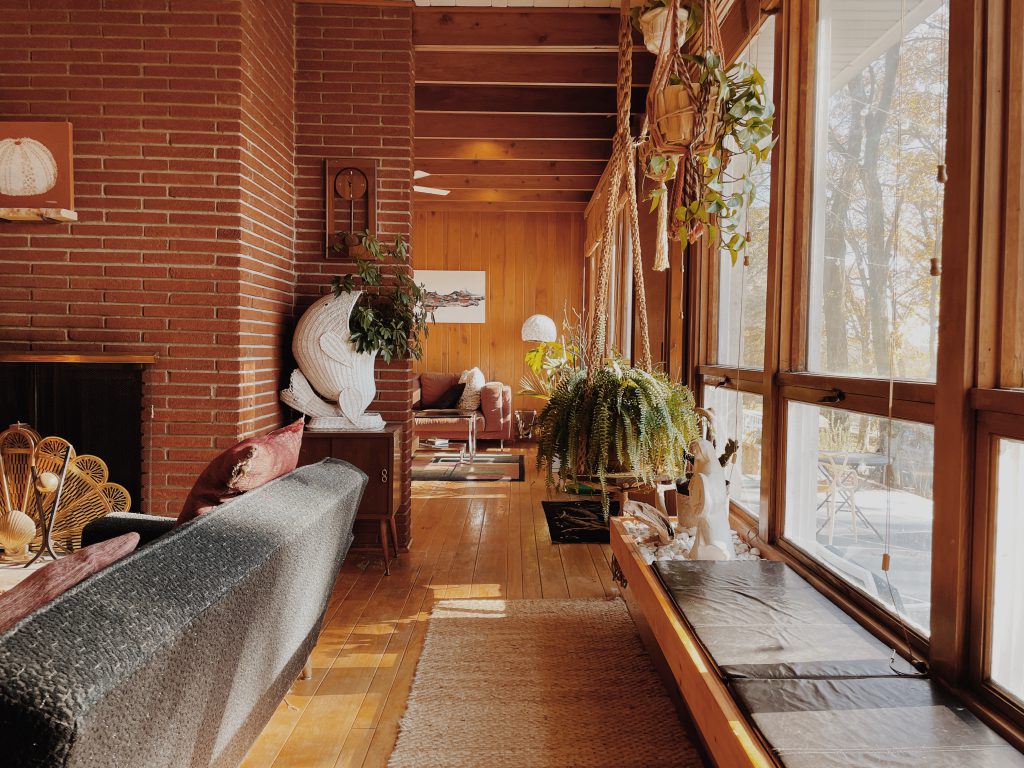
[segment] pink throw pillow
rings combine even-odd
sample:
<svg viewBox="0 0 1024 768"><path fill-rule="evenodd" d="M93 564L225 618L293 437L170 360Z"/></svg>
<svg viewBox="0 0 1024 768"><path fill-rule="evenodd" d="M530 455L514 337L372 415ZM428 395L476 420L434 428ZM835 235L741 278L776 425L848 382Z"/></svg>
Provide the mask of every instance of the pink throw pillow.
<svg viewBox="0 0 1024 768"><path fill-rule="evenodd" d="M304 420L300 418L296 422L262 436L249 438L226 450L212 460L197 479L190 492L177 519L177 526L207 512L231 498L259 487L295 469L298 462L304 425Z"/></svg>
<svg viewBox="0 0 1024 768"><path fill-rule="evenodd" d="M90 576L100 571L135 550L140 540L139 534L132 532L85 547L71 554L50 563L34 572L7 592L0 594L0 635L5 632L16 623L41 608Z"/></svg>

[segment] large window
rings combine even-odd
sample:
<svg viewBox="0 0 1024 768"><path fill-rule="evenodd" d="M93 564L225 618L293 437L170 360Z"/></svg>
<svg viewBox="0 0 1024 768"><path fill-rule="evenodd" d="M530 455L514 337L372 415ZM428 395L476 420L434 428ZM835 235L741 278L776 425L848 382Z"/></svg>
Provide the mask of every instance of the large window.
<svg viewBox="0 0 1024 768"><path fill-rule="evenodd" d="M1024 541L1024 515L1021 510L1021 502L1024 497L1024 441L1002 438L997 443L995 518L993 545L993 582L989 676L992 682L1019 700L1024 700L1024 624L1024 558L1020 551Z"/></svg>
<svg viewBox="0 0 1024 768"><path fill-rule="evenodd" d="M756 167L753 176L756 189L753 203L742 212L745 230L749 235L743 259L734 264L730 252L724 249L719 254L718 276L717 349L714 361L721 365L760 369L764 366L770 193L771 185L771 165L766 161ZM766 21L739 58L753 64L764 77L766 93L772 94L774 81L774 56L775 22L773 16ZM731 161L736 164L743 164L748 160L740 155Z"/></svg>
<svg viewBox="0 0 1024 768"><path fill-rule="evenodd" d="M712 280L717 300L709 307L708 322L715 334L708 347L706 373L713 385L702 388L702 404L714 410L723 434L719 438L737 440L739 448L734 461L726 467L730 500L755 519L760 511L762 476L762 446L764 427L763 398L766 339L766 308L769 255L769 216L771 197L771 163L763 162L754 171L755 194L753 201L741 213L748 238L741 257L734 263L730 252L724 249L714 256ZM776 26L774 17L769 17L762 24L738 58L754 65L765 79L766 93L773 93ZM731 167L747 164L748 158L737 156L731 160Z"/></svg>
<svg viewBox="0 0 1024 768"><path fill-rule="evenodd" d="M943 195L938 168L944 162L946 61L949 16L947 3L936 0L819 0L814 188L806 360L807 370L836 374L930 380L935 378L938 322L938 280L931 277L931 260L940 255Z"/></svg>
<svg viewBox="0 0 1024 768"><path fill-rule="evenodd" d="M939 0L818 0L813 133L808 145L814 157L810 199L810 239L805 261L806 326L792 366L795 376L785 413L785 519L783 535L808 558L926 637L930 629L933 510L934 428L902 415L932 416L922 404L934 399L940 279L934 266L941 250L949 8ZM916 388L895 382L920 381Z"/></svg>
<svg viewBox="0 0 1024 768"><path fill-rule="evenodd" d="M728 255L703 252L687 273L694 327L688 358L701 401L715 409L727 435L741 442L740 456L727 470L734 513L756 516L757 531L772 555L784 559L839 604L868 621L885 641L928 662L931 675L972 694L980 711L1024 745L1024 401L1024 0L955 3L950 0L816 0L808 3L771 3L779 15L762 19L748 46L745 10L728 17L735 50L775 81L778 143L747 215L747 258L734 265Z"/></svg>
<svg viewBox="0 0 1024 768"><path fill-rule="evenodd" d="M800 403L789 403L787 418L787 465L785 535L813 557L874 600L897 613L924 632L930 623L930 600L932 517L933 436L932 426ZM882 568L883 555L888 551L892 564L887 574Z"/></svg>

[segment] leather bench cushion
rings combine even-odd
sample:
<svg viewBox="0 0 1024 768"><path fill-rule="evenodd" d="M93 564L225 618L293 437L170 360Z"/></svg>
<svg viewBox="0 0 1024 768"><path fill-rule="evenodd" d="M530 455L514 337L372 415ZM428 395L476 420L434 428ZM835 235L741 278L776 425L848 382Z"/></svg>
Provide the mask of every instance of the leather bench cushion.
<svg viewBox="0 0 1024 768"><path fill-rule="evenodd" d="M931 681L920 677L892 676L828 680L814 679L733 680L729 683L739 704L744 708L786 768L838 768L843 767L898 768L905 766L936 768L1019 768L1024 765L1024 756Z"/></svg>
<svg viewBox="0 0 1024 768"><path fill-rule="evenodd" d="M783 563L770 561L655 561L654 568L676 606L725 677L852 676L896 674L890 666L891 651ZM900 659L897 663L901 673L914 671Z"/></svg>

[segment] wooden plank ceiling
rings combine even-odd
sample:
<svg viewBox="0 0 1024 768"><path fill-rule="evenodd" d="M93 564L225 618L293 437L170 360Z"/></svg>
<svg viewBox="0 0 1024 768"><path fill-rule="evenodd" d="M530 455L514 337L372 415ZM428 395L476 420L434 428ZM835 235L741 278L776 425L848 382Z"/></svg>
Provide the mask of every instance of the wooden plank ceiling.
<svg viewBox="0 0 1024 768"><path fill-rule="evenodd" d="M417 193L413 197L418 208L571 211L583 211L609 157L614 126L618 11L586 9L496 9L419 7L414 11L414 31L416 84L415 144L416 170L431 174L417 183L452 191L446 197ZM634 113L641 112L654 58L641 48L634 56Z"/></svg>

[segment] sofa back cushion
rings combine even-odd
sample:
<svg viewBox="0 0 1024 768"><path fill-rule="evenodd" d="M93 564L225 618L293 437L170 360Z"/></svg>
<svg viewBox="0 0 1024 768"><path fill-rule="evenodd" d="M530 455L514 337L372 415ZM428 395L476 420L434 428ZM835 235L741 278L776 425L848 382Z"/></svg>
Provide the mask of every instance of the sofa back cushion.
<svg viewBox="0 0 1024 768"><path fill-rule="evenodd" d="M430 372L420 374L421 404L423 408L437 408L442 398L452 387L458 383L459 374Z"/></svg>
<svg viewBox="0 0 1024 768"><path fill-rule="evenodd" d="M19 621L35 612L87 578L134 551L138 545L140 538L139 533L128 533L112 539L91 545L43 566L6 592L0 594L0 634L4 633Z"/></svg>
<svg viewBox="0 0 1024 768"><path fill-rule="evenodd" d="M328 459L302 468L225 503L219 510L175 529L57 598L49 609L38 612L0 636L0 731L4 735L1 764L25 768L236 768L297 677L316 639L338 572L352 540L352 524L368 477L345 462Z"/></svg>
<svg viewBox="0 0 1024 768"><path fill-rule="evenodd" d="M296 422L262 436L249 438L226 450L212 460L197 479L186 499L177 521L179 525L207 512L231 498L259 487L293 470L297 466L304 425L304 420L300 418Z"/></svg>

